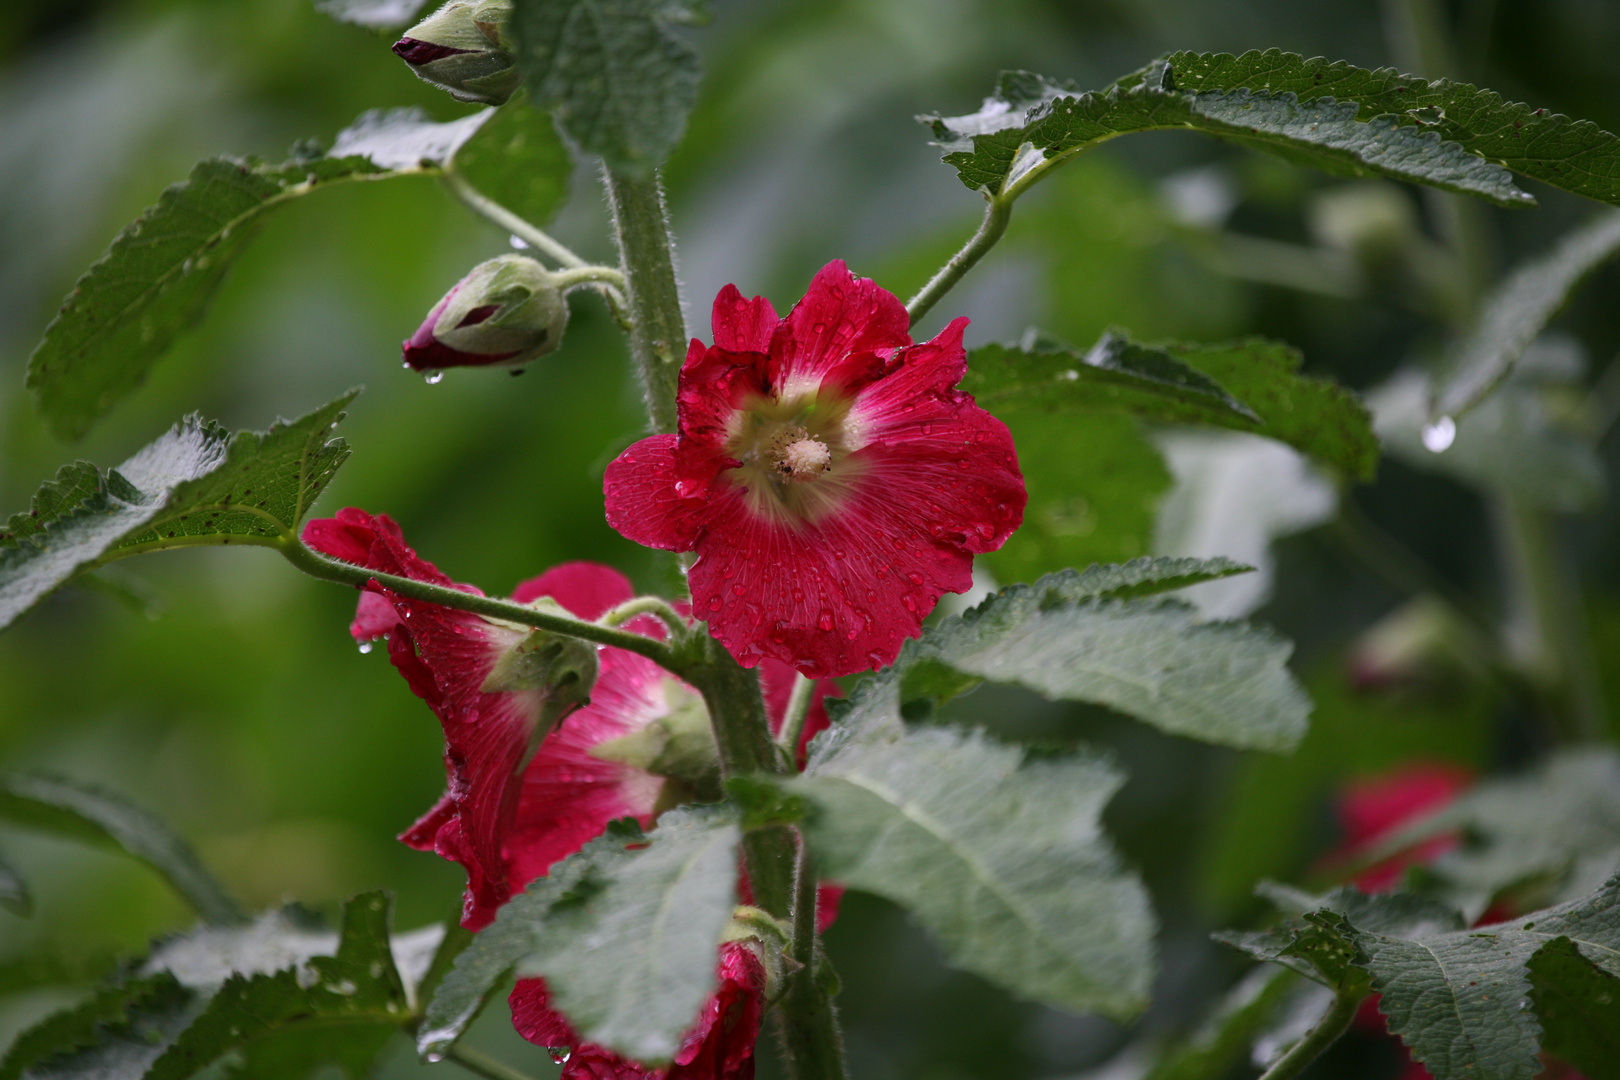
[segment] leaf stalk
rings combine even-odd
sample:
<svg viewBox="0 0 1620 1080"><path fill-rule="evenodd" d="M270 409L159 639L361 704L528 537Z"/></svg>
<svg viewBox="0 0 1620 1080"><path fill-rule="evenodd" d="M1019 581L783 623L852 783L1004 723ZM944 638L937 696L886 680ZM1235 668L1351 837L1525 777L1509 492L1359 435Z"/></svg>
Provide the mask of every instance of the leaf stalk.
<svg viewBox="0 0 1620 1080"><path fill-rule="evenodd" d="M1297 1043L1279 1059L1261 1076L1260 1080L1292 1080L1300 1074L1348 1030L1365 995L1340 991L1317 1024Z"/></svg>
<svg viewBox="0 0 1620 1080"><path fill-rule="evenodd" d="M977 231L969 240L906 305L911 324L915 325L1003 236L1011 218L1013 195L996 195L988 198L985 214Z"/></svg>

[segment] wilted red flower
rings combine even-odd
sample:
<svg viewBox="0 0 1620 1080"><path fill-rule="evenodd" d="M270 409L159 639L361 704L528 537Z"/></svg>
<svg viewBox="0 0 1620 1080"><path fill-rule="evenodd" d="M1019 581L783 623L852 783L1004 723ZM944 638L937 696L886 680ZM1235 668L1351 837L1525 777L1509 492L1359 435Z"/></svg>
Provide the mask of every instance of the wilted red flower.
<svg viewBox="0 0 1620 1080"><path fill-rule="evenodd" d="M749 667L774 657L811 676L837 676L888 664L945 592L963 592L971 586L972 556L997 549L1021 523L1026 494L1008 429L956 387L966 369L961 336L968 320L956 319L932 341L913 345L905 309L894 296L835 261L818 272L805 297L781 320L765 298L744 299L731 285L714 302L712 347L693 340L680 376L678 433L643 438L609 466L604 482L608 522L626 537L648 546L699 554L689 576L695 612L740 662Z"/></svg>
<svg viewBox="0 0 1620 1080"><path fill-rule="evenodd" d="M707 729L698 693L638 654L608 646L597 651L599 673L588 704L574 711L534 749L532 741L542 708L541 691L528 689L487 692L484 687L498 661L527 637L527 630L440 605L402 598L373 581L363 594L350 633L364 644L386 636L391 661L439 718L445 733L448 789L442 800L400 838L409 845L459 862L469 874L462 924L473 930L488 924L501 904L618 819L631 816L649 829L660 810L692 796L691 778L646 769L646 740L634 741L654 723L683 721ZM303 537L312 548L356 565L483 595L471 585L458 585L407 546L397 525L387 517L345 508L335 518L310 521ZM608 566L580 562L561 565L518 586L511 600L524 604L548 596L580 618L594 619L634 595L629 580ZM770 664L760 673L777 728L794 675L782 664ZM805 725L804 740L828 725L819 687ZM662 637L663 625L648 615L627 623L624 629Z"/></svg>

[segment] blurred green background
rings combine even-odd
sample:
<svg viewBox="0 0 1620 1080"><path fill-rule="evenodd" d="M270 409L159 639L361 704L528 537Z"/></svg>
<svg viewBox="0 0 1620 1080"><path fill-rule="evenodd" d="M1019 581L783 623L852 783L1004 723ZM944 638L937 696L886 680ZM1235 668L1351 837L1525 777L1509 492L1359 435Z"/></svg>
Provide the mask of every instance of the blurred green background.
<svg viewBox="0 0 1620 1080"><path fill-rule="evenodd" d="M416 547L454 577L497 593L563 559L604 559L655 588L660 565L602 521L600 472L642 426L622 340L595 297L578 297L564 349L515 381L503 373L455 372L436 386L400 369L398 343L472 263L507 246L429 178L340 186L281 209L232 273L205 322L161 364L154 378L77 446L51 438L22 387L25 360L61 297L117 231L200 157L221 152L279 160L296 139L329 139L365 108L416 104L443 120L467 111L411 76L379 36L323 18L308 0L83 0L0 7L0 512L16 511L57 465L77 456L112 465L193 409L233 427L262 427L366 383L342 431L355 450L320 509L354 505L394 515ZM379 884L397 891L400 927L446 918L458 905L460 869L393 841L443 790L439 728L379 653L360 656L345 632L355 595L302 577L264 550L194 550L123 563L116 570L161 613L89 589L65 589L0 637L0 761L119 788L175 823L237 894L256 907L294 898L331 912L342 897ZM707 299L730 280L787 308L822 263L839 257L904 297L973 229L981 204L938 159L913 114L971 112L1001 67L1029 68L1096 88L1168 49L1281 48L1374 66L1403 59L1396 18L1373 0L719 0L713 26L693 33L709 73L688 140L666 170L691 328L707 337ZM1064 169L1020 204L1009 237L919 328L970 315L969 344L1011 338L1033 323L1084 346L1111 325L1145 339L1273 335L1303 348L1308 368L1364 390L1441 346L1457 271L1434 255L1445 236L1447 204L1394 185L1334 181L1188 133L1123 139ZM1340 527L1292 509L1235 507L1205 541L1255 547L1276 530L1274 596L1257 612L1299 642L1294 666L1319 702L1312 735L1292 759L1260 759L1170 738L1101 712L988 688L962 700L949 717L1025 738L1110 745L1133 777L1108 813L1114 836L1151 885L1164 927L1159 989L1142 1031L1180 1029L1242 970L1206 933L1255 915L1248 891L1260 876L1298 880L1336 840L1331 799L1345 780L1417 758L1512 770L1546 744L1541 726L1462 667L1381 690L1354 686L1346 657L1361 635L1410 598L1349 552ZM898 1078L1069 1077L1106 1063L1133 1032L1021 1003L950 970L896 908L853 895L831 936L855 1075ZM1461 74L1516 99L1620 128L1620 6L1607 0L1463 0L1442 6ZM6 830L0 848L34 885L39 913L27 921L0 913L0 965L64 956L83 979L190 917L155 878L124 860ZM1071 549L1109 560L1145 553L1174 469L1066 420L1015 423L1034 491L1077 491ZM1475 489L1386 459L1375 484L1352 491L1353 505L1453 590L1496 612L1506 599L1489 506ZM1609 504L1557 522L1579 579L1612 717L1620 715L1620 519ZM1556 326L1589 365L1567 392L1616 383L1620 268L1598 272ZM1549 245L1595 208L1532 183L1539 210L1480 210L1490 275ZM594 171L583 166L554 232L589 258L611 256ZM1387 1046L1350 1038L1321 1065L1319 1075L1394 1076ZM475 1033L485 1047L542 1076L554 1068L493 1015ZM0 999L0 1042L72 992L52 989ZM1044 568L1028 546L990 564L1003 581ZM1587 414L1612 472L1620 443ZM1277 500L1321 498L1320 486L1277 489ZM401 1040L389 1074L418 1071Z"/></svg>

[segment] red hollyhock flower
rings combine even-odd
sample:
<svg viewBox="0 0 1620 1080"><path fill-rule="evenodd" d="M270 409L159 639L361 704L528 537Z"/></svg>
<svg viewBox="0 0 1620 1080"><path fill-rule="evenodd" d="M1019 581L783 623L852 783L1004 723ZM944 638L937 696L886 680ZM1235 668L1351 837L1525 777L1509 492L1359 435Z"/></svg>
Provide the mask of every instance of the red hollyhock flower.
<svg viewBox="0 0 1620 1080"><path fill-rule="evenodd" d="M1383 775L1352 782L1340 796L1335 809L1346 839L1339 857L1347 857L1371 847L1400 828L1450 804L1472 781L1472 774L1466 769L1443 763L1417 763ZM1353 880L1366 893L1393 890L1409 866L1427 864L1457 846L1458 839L1454 834L1436 837L1362 872Z"/></svg>
<svg viewBox="0 0 1620 1080"><path fill-rule="evenodd" d="M657 812L687 793L680 782L597 752L605 742L630 736L698 699L695 692L640 655L610 647L598 650L599 674L588 704L569 715L524 763L540 715L541 690L485 692L483 686L499 659L526 636L525 630L439 605L402 598L373 581L362 595L350 633L363 644L386 636L391 661L440 719L446 738L447 794L400 839L415 848L435 852L462 865L469 875L462 924L473 930L487 925L500 905L605 829L610 820L631 816L650 829ZM475 587L456 584L430 563L417 557L390 518L349 509L306 525L304 542L328 555L364 567L479 594ZM569 562L520 585L511 599L522 604L547 595L580 618L593 619L634 595L629 581L611 567ZM760 672L778 728L793 677L785 665L770 664ZM828 724L818 686L800 747ZM633 631L662 637L663 624L646 615L625 625Z"/></svg>
<svg viewBox="0 0 1620 1080"><path fill-rule="evenodd" d="M643 438L609 466L605 479L607 521L623 535L647 546L699 554L688 578L696 614L744 666L779 658L809 676L837 676L888 664L944 593L969 589L973 554L996 550L1019 525L1027 498L1009 432L956 386L965 372L964 319L955 320L931 342L913 344L906 310L894 296L835 261L818 272L805 297L781 320L765 298L746 299L731 285L714 302L712 347L693 340L680 376L678 433Z"/></svg>

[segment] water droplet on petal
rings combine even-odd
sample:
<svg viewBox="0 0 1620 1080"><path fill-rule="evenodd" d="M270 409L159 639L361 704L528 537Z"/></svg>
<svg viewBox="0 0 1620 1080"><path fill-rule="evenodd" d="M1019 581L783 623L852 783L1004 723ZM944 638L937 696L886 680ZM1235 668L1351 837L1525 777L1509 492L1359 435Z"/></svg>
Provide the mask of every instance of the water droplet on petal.
<svg viewBox="0 0 1620 1080"><path fill-rule="evenodd" d="M907 578L915 585L922 585L925 579L920 572L912 571L907 574Z"/></svg>
<svg viewBox="0 0 1620 1080"><path fill-rule="evenodd" d="M571 1049L567 1047L546 1047L548 1054L555 1064L562 1065L567 1063L571 1057Z"/></svg>
<svg viewBox="0 0 1620 1080"><path fill-rule="evenodd" d="M823 610L820 614L818 620L818 626L824 633L833 630L834 622L832 614L829 610Z"/></svg>
<svg viewBox="0 0 1620 1080"><path fill-rule="evenodd" d="M442 381L444 375L443 371L431 371L423 373L424 382L430 385L435 385Z"/></svg>
<svg viewBox="0 0 1620 1080"><path fill-rule="evenodd" d="M722 605L722 601L718 594L710 597L707 603L707 607L712 611L718 611Z"/></svg>
<svg viewBox="0 0 1620 1080"><path fill-rule="evenodd" d="M1456 423L1450 416L1443 416L1434 422L1423 427L1420 437L1425 448L1436 454L1443 452L1451 446L1456 436Z"/></svg>
<svg viewBox="0 0 1620 1080"><path fill-rule="evenodd" d="M374 646L374 642L370 641L363 641L358 644L358 651L362 654L368 654L373 651Z"/></svg>

